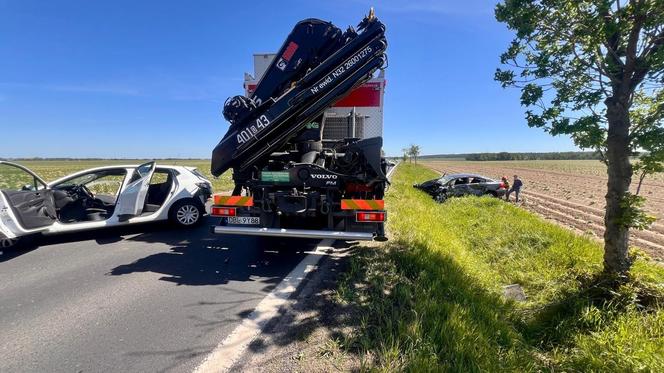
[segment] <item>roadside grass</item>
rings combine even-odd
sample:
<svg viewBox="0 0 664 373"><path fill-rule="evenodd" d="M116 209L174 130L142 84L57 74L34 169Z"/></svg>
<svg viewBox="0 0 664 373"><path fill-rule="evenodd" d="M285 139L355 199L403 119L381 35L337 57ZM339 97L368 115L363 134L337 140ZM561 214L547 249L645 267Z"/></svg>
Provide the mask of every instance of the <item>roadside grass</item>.
<svg viewBox="0 0 664 373"><path fill-rule="evenodd" d="M384 245L362 248L352 260L337 289L340 302L356 305L359 327L342 341L344 349L362 354L366 370L389 371L605 371L664 371L664 268L653 263L644 255L635 250L635 263L629 281L619 286L602 274L602 247L591 238L580 236L503 201L487 197L450 199L443 204L435 203L429 196L411 187L414 182L436 177L434 172L415 164L402 164L397 171L387 196L390 241ZM528 298L521 302L503 297L503 286L519 283Z"/></svg>

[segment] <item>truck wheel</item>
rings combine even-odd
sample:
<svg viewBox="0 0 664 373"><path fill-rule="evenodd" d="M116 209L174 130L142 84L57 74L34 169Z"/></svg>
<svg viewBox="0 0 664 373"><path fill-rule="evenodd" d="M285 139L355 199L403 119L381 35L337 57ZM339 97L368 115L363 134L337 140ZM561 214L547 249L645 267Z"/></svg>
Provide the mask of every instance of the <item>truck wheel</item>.
<svg viewBox="0 0 664 373"><path fill-rule="evenodd" d="M192 227L198 225L202 220L205 211L201 204L192 199L185 199L177 202L172 206L169 212L169 220L174 224L180 227Z"/></svg>

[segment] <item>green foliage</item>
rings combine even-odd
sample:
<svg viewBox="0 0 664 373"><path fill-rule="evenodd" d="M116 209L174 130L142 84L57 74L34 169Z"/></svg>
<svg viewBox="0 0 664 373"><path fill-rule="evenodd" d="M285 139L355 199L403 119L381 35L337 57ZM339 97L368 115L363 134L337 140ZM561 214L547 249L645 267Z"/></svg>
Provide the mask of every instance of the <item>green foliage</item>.
<svg viewBox="0 0 664 373"><path fill-rule="evenodd" d="M411 144L408 148L408 155L412 158L410 159L414 159L417 164L418 155L419 157L421 150L421 149L419 145Z"/></svg>
<svg viewBox="0 0 664 373"><path fill-rule="evenodd" d="M410 148L406 147L407 148L402 148L401 150L403 154L402 157L402 161L405 162L407 161L410 155Z"/></svg>
<svg viewBox="0 0 664 373"><path fill-rule="evenodd" d="M613 0L506 0L496 6L496 18L515 32L516 36L499 60L508 69L498 69L494 78L504 86L521 88L521 105L528 107L526 118L529 126L542 128L553 135L570 135L579 147L605 150L607 137L606 102L619 102L630 110L632 149L649 151L664 146L664 131L662 124L664 109L664 0L650 0L621 1Z"/></svg>
<svg viewBox="0 0 664 373"><path fill-rule="evenodd" d="M628 192L623 197L621 203L622 211L622 215L619 220L619 222L622 226L641 230L648 229L656 219L654 216L649 215L643 210L646 200L645 198Z"/></svg>
<svg viewBox="0 0 664 373"><path fill-rule="evenodd" d="M529 126L541 128L553 135L569 135L580 148L593 148L602 153L609 170L605 249L610 255L605 256L605 266L608 271L625 272L629 267L625 254L628 242L627 227L643 225L647 217L635 207L637 201L625 195L631 182L632 170L628 158L639 150L654 154L664 148L664 0L505 0L496 6L495 13L497 19L517 34L500 59L507 70L498 69L494 77L504 87L516 87L521 89L521 104L526 107L526 119ZM640 183L650 169L643 168Z"/></svg>
<svg viewBox="0 0 664 373"><path fill-rule="evenodd" d="M645 176L664 172L664 151L653 153L648 153L641 156L638 162L633 166L634 172L640 173L642 180Z"/></svg>
<svg viewBox="0 0 664 373"><path fill-rule="evenodd" d="M386 246L358 250L339 286L338 297L359 307L360 329L344 341L346 348L367 357L366 369L378 371L459 371L660 371L664 369L664 311L661 307L662 291L657 284L664 282L664 269L643 256L636 257L630 280L616 287L611 279L602 276L602 249L592 238L582 237L503 201L488 197L457 198L438 205L427 195L413 188L411 184L437 176L432 171L413 164L400 164L386 198L389 214L388 229L390 240ZM508 300L502 294L503 286L517 283L522 286L527 296L525 303Z"/></svg>
<svg viewBox="0 0 664 373"><path fill-rule="evenodd" d="M499 153L476 153L464 155L465 160L472 161L492 161L515 160L599 160L602 156L597 152L565 152L531 153L519 153L501 152Z"/></svg>

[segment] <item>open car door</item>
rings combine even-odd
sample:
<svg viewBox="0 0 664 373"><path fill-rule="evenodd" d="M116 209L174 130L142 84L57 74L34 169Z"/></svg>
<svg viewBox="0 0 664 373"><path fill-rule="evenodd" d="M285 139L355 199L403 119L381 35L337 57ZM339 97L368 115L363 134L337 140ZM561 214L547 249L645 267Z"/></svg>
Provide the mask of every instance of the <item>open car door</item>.
<svg viewBox="0 0 664 373"><path fill-rule="evenodd" d="M6 238L15 238L45 230L57 221L57 217L53 193L47 186L45 181L28 169L12 162L0 161L0 233Z"/></svg>
<svg viewBox="0 0 664 373"><path fill-rule="evenodd" d="M125 188L120 193L115 211L118 216L125 219L133 216L137 216L142 213L149 186L150 181L155 169L156 163L153 161L141 165L135 168Z"/></svg>

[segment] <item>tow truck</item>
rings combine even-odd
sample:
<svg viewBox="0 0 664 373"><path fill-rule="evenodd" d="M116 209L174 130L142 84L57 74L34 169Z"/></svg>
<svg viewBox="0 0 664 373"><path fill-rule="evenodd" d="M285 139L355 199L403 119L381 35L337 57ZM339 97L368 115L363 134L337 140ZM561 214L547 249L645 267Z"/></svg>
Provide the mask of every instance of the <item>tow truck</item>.
<svg viewBox="0 0 664 373"><path fill-rule="evenodd" d="M231 97L224 103L223 114L231 126L212 152L211 171L215 177L231 169L235 186L230 195L217 194L213 196L212 216L221 217L219 224L211 228L214 233L221 234L351 240L386 240L384 225L387 216L383 199L387 183L387 163L382 155L382 137L356 136L354 110L348 124L353 130L337 136L325 136L326 110L359 89L379 71L387 67L385 27L371 9L356 28L350 27L344 32L331 23L316 19L305 19L296 25L249 94Z"/></svg>

